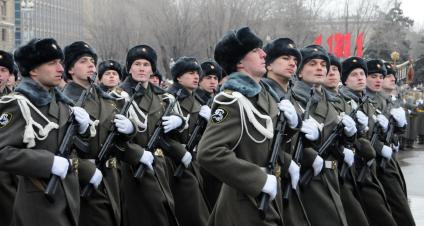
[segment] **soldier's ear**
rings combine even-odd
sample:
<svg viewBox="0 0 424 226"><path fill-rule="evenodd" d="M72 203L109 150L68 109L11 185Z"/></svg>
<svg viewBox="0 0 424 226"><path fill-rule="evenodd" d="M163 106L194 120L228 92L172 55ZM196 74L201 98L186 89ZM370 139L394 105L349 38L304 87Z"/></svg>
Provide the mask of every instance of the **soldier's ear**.
<svg viewBox="0 0 424 226"><path fill-rule="evenodd" d="M266 66L267 71L272 71L272 67L269 65Z"/></svg>

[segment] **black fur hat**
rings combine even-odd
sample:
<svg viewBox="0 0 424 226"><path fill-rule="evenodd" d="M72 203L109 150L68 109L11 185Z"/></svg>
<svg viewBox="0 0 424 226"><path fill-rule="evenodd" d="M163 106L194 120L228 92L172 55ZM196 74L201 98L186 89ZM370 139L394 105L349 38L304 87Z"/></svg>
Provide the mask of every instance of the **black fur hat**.
<svg viewBox="0 0 424 226"><path fill-rule="evenodd" d="M44 39L33 39L26 44L22 46L15 50L14 54L14 58L18 66L22 76L29 76L29 72L40 65L57 59L63 60L64 56L62 50L55 40L50 38Z"/></svg>
<svg viewBox="0 0 424 226"><path fill-rule="evenodd" d="M325 61L326 61L326 63L327 73L328 73L330 66L330 59L328 55L328 53L322 46L318 45L308 45L300 50L302 57L302 61L299 67L298 68L298 74L300 73L304 65L308 63L310 60L315 59L321 59Z"/></svg>
<svg viewBox="0 0 424 226"><path fill-rule="evenodd" d="M299 65L300 64L302 60L302 56L299 50L297 49L295 44L291 39L287 38L278 38L265 46L264 49L267 55L266 58L266 64L268 65L274 61L277 58L283 55L287 55L296 57L297 61L297 65Z"/></svg>
<svg viewBox="0 0 424 226"><path fill-rule="evenodd" d="M249 27L244 27L237 30L230 31L223 36L216 45L214 53L214 58L218 64L222 67L226 74L230 74L238 70L236 66L245 55L250 51L256 48L262 48L262 42L260 38L256 34L251 31Z"/></svg>
<svg viewBox="0 0 424 226"><path fill-rule="evenodd" d="M345 81L346 81L350 73L354 70L358 68L362 68L364 70L366 77L368 74L368 68L366 63L362 58L358 57L349 57L342 62L342 70L341 77L341 81L345 86Z"/></svg>
<svg viewBox="0 0 424 226"><path fill-rule="evenodd" d="M157 70L156 64L157 66L157 55L155 50L151 47L147 45L139 45L130 49L127 54L126 61L126 65L127 71L129 71L134 61L138 60L139 59L144 59L150 62L152 69L153 73Z"/></svg>
<svg viewBox="0 0 424 226"><path fill-rule="evenodd" d="M157 70L151 75L157 77L159 79L160 83L163 81L163 77L159 70Z"/></svg>
<svg viewBox="0 0 424 226"><path fill-rule="evenodd" d="M342 71L342 66L340 61L339 58L338 58L333 54L329 53L328 56L329 54L330 61L330 65L336 66L338 69L339 73L343 72Z"/></svg>
<svg viewBox="0 0 424 226"><path fill-rule="evenodd" d="M64 48L64 53L65 57L64 64L65 74L68 80L73 78L69 75L69 70L74 66L75 62L79 60L81 57L86 56L91 56L94 60L96 65L97 63L97 55L95 49L94 49L87 43L83 41L78 41L69 45Z"/></svg>
<svg viewBox="0 0 424 226"><path fill-rule="evenodd" d="M369 74L379 73L382 74L384 78L387 74L387 71L383 61L382 60L374 59L369 59L371 60L367 60L368 75Z"/></svg>
<svg viewBox="0 0 424 226"><path fill-rule="evenodd" d="M396 71L394 67L394 65L390 64L392 63L386 62L384 63L387 71L387 75L388 75L392 74L395 78L395 82L397 82Z"/></svg>
<svg viewBox="0 0 424 226"><path fill-rule="evenodd" d="M111 60L108 60L101 62L98 67L98 75L99 79L101 79L104 73L109 70L115 70L118 74L120 79L122 80L123 78L122 74L122 70L121 66L117 61Z"/></svg>
<svg viewBox="0 0 424 226"><path fill-rule="evenodd" d="M2 66L8 69L9 71L9 73L13 73L13 69L14 65L13 55L11 53L0 50L0 66Z"/></svg>
<svg viewBox="0 0 424 226"><path fill-rule="evenodd" d="M201 64L201 67L203 72L203 76L201 77L209 75L213 75L217 76L219 82L222 78L222 69L214 60L210 59L209 59L205 61Z"/></svg>
<svg viewBox="0 0 424 226"><path fill-rule="evenodd" d="M201 75L202 77L202 70L200 65L196 59L197 58L183 56L178 59L172 67L171 70L171 74L173 78L174 81L177 82L177 78L184 74L184 73L192 71L197 71L200 77Z"/></svg>

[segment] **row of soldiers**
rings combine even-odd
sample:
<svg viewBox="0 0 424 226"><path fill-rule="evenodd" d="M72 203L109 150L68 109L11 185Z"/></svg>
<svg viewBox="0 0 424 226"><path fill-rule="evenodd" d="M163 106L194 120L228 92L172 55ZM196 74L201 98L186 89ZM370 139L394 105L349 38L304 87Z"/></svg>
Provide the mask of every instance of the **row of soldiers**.
<svg viewBox="0 0 424 226"><path fill-rule="evenodd" d="M407 125L405 113L396 94L381 92L382 88L396 91L395 71L382 61L351 57L341 62L319 45L312 45L299 49L289 38L279 38L263 46L261 39L246 26L225 34L215 46L214 59L201 63L191 57L180 57L171 68L173 83L166 91L150 82L150 77L157 72L157 54L149 45L137 45L128 51L124 66L128 74L124 79L118 62L104 61L97 66L97 54L89 44L79 41L65 47L63 51L54 39L35 39L15 50L13 55L0 51L0 67L12 72L13 61L18 65L22 80L14 91L0 98L0 165L1 225L182 225L326 225L415 225L408 203L405 182L396 157L399 147L398 136ZM60 90L63 75L68 83ZM222 83L217 93L218 82Z"/></svg>

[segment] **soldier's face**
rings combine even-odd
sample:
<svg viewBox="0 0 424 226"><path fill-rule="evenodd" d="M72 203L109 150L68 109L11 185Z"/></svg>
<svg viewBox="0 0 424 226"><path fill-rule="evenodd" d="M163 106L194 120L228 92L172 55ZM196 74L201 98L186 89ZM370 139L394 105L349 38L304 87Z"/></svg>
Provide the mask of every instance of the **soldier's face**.
<svg viewBox="0 0 424 226"><path fill-rule="evenodd" d="M357 68L353 70L352 70L348 76L345 82L346 87L347 87L353 90L354 91L362 91L365 89L366 85L366 76L364 70L361 68Z"/></svg>
<svg viewBox="0 0 424 226"><path fill-rule="evenodd" d="M265 62L266 53L260 48L256 48L247 53L237 66L238 70L247 74L257 79L258 80L266 73Z"/></svg>
<svg viewBox="0 0 424 226"><path fill-rule="evenodd" d="M8 81L10 77L13 77L15 76L11 76L10 70L5 67L1 66L0 67L0 87L4 87Z"/></svg>
<svg viewBox="0 0 424 226"><path fill-rule="evenodd" d="M285 78L290 79L292 75L296 72L297 68L297 61L296 57L292 56L284 55L277 58L271 63L267 67L268 72L271 72L278 76L284 77Z"/></svg>
<svg viewBox="0 0 424 226"><path fill-rule="evenodd" d="M118 72L114 70L108 70L106 71L105 71L100 81L100 83L109 88L117 87L120 81Z"/></svg>
<svg viewBox="0 0 424 226"><path fill-rule="evenodd" d="M374 73L367 76L367 89L368 87L371 91L378 92L382 90L382 86L383 80L384 78L382 74L378 73Z"/></svg>
<svg viewBox="0 0 424 226"><path fill-rule="evenodd" d="M309 84L316 85L321 85L324 81L327 71L326 65L327 65L326 61L321 59L312 59L306 63L303 67L302 70L299 75L302 79L305 82Z"/></svg>
<svg viewBox="0 0 424 226"><path fill-rule="evenodd" d="M199 87L209 93L214 93L218 86L218 77L215 75L205 75L201 80L199 84Z"/></svg>
<svg viewBox="0 0 424 226"><path fill-rule="evenodd" d="M37 67L30 71L31 78L38 82L39 84L48 89L52 87L54 87L60 84L64 70L60 59L57 59L43 64Z"/></svg>
<svg viewBox="0 0 424 226"><path fill-rule="evenodd" d="M16 82L15 77L15 76L11 74L9 77L8 81L7 82L7 86L14 86Z"/></svg>
<svg viewBox="0 0 424 226"><path fill-rule="evenodd" d="M383 81L383 89L390 90L394 90L396 86L395 80L395 76L392 74L390 74L386 76Z"/></svg>
<svg viewBox="0 0 424 226"><path fill-rule="evenodd" d="M177 79L178 83L187 89L191 91L197 88L199 83L199 75L197 71L188 71L190 72L186 72L179 77Z"/></svg>
<svg viewBox="0 0 424 226"><path fill-rule="evenodd" d="M138 82L140 82L147 83L149 80L151 74L153 74L152 69L151 63L147 60L143 59L138 59L133 62L129 71L129 72L134 80Z"/></svg>
<svg viewBox="0 0 424 226"><path fill-rule="evenodd" d="M149 82L157 86L160 86L160 81L158 77L154 75L151 75L149 79Z"/></svg>
<svg viewBox="0 0 424 226"><path fill-rule="evenodd" d="M95 61L91 56L83 56L76 61L72 68L68 71L74 81L87 81L87 78L91 76L96 72L96 68Z"/></svg>
<svg viewBox="0 0 424 226"><path fill-rule="evenodd" d="M330 70L329 72L325 78L324 82L324 86L330 88L337 88L338 85L340 81L340 73L337 67L337 66L332 65L330 66Z"/></svg>

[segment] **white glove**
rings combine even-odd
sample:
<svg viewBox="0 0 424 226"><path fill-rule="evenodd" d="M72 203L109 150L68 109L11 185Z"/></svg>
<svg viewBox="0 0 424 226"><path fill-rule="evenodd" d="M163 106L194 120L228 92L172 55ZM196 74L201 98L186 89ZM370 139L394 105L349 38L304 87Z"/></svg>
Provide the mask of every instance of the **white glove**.
<svg viewBox="0 0 424 226"><path fill-rule="evenodd" d="M353 136L357 131L356 125L355 121L349 116L350 115L344 114L342 120L342 122L344 126L344 133L349 137Z"/></svg>
<svg viewBox="0 0 424 226"><path fill-rule="evenodd" d="M98 187L102 180L103 176L100 170L96 168L94 175L92 176L89 182L91 184L96 188Z"/></svg>
<svg viewBox="0 0 424 226"><path fill-rule="evenodd" d="M187 151L184 155L182 159L181 160L182 164L183 163L186 168L188 168L192 160L192 156L190 152Z"/></svg>
<svg viewBox="0 0 424 226"><path fill-rule="evenodd" d="M60 179L65 179L68 171L69 163L68 159L58 156L54 156L54 159L51 171L51 173L60 177L62 178Z"/></svg>
<svg viewBox="0 0 424 226"><path fill-rule="evenodd" d="M211 116L211 110L209 106L205 105L203 105L200 110L199 115L204 118L204 119L209 120Z"/></svg>
<svg viewBox="0 0 424 226"><path fill-rule="evenodd" d="M309 140L314 141L318 139L319 137L319 130L318 126L314 120L312 119L308 119L304 121L303 120L302 126L300 130L301 132L305 133L305 137Z"/></svg>
<svg viewBox="0 0 424 226"><path fill-rule="evenodd" d="M323 167L324 161L318 154L314 161L312 165L312 166L314 170L314 176L316 176L321 172Z"/></svg>
<svg viewBox="0 0 424 226"><path fill-rule="evenodd" d="M281 100L278 104L278 107L280 111L283 111L285 117L290 128L295 128L298 124L298 116L294 107L292 103L288 100L284 99L285 100Z"/></svg>
<svg viewBox="0 0 424 226"><path fill-rule="evenodd" d="M292 188L296 190L297 186L300 176L300 167L292 160L289 166L288 171L290 175Z"/></svg>
<svg viewBox="0 0 424 226"><path fill-rule="evenodd" d="M344 156L344 163L345 161L350 168L353 164L354 162L354 154L352 150L347 148L344 148L343 152Z"/></svg>
<svg viewBox="0 0 424 226"><path fill-rule="evenodd" d="M74 115L75 119L79 124L79 133L82 134L86 131L90 124L89 124L91 121L89 115L86 111L86 110L80 107L71 107L71 109Z"/></svg>
<svg viewBox="0 0 424 226"><path fill-rule="evenodd" d="M277 194L277 180L275 176L267 174L267 179L263 188L262 187L262 192L266 193L270 196L270 200L276 199L275 198Z"/></svg>
<svg viewBox="0 0 424 226"><path fill-rule="evenodd" d="M389 121L388 120L384 115L380 114L377 117L377 121L380 126L382 127L383 131L383 132L387 132L388 128Z"/></svg>
<svg viewBox="0 0 424 226"><path fill-rule="evenodd" d="M116 114L115 117L114 121L115 125L117 128L118 132L122 133L123 134L130 134L134 132L134 126L130 120L126 117L125 116L120 114Z"/></svg>
<svg viewBox="0 0 424 226"><path fill-rule="evenodd" d="M152 166L154 159L154 157L152 153L148 151L144 151L143 155L142 156L139 161L140 162L147 166L149 169L153 171L153 166Z"/></svg>
<svg viewBox="0 0 424 226"><path fill-rule="evenodd" d="M174 129L178 128L183 123L181 118L177 116L173 115L169 115L171 116L163 116L162 119L163 120L162 124L164 127L165 133L167 133Z"/></svg>
<svg viewBox="0 0 424 226"><path fill-rule="evenodd" d="M405 112L401 107L397 108L391 109L390 113L396 121L398 127L403 127L407 124Z"/></svg>
<svg viewBox="0 0 424 226"><path fill-rule="evenodd" d="M358 121L361 126L361 128L365 128L364 129L368 127L368 117L363 112L358 110L356 113L356 117Z"/></svg>
<svg viewBox="0 0 424 226"><path fill-rule="evenodd" d="M381 151L382 156L388 160L390 160L392 156L393 152L392 148L388 146L384 145Z"/></svg>

